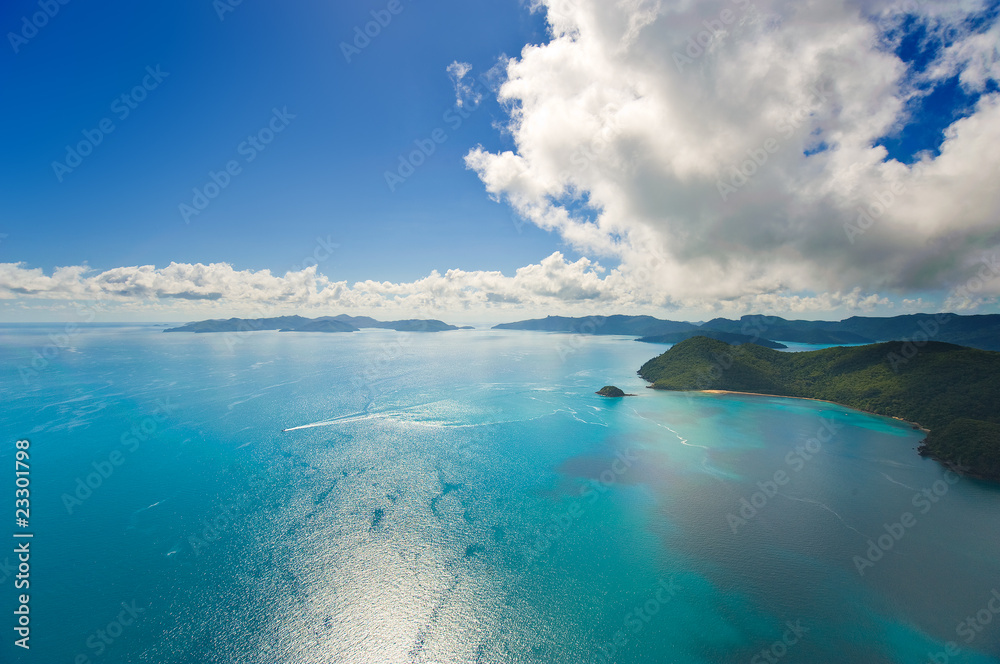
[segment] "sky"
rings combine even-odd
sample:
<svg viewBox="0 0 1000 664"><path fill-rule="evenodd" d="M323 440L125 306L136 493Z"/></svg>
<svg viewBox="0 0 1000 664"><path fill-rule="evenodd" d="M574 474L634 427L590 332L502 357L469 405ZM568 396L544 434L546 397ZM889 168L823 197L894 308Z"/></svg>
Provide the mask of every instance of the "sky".
<svg viewBox="0 0 1000 664"><path fill-rule="evenodd" d="M236 316L356 314L500 322L545 315L640 313L688 321L763 312L794 318L836 318L945 310L967 313L1000 312L1000 153L1000 19L997 0L924 1L632 0L395 0L277 3L229 0L139 3L10 0L0 8L0 116L6 129L0 168L0 321L179 321Z"/></svg>

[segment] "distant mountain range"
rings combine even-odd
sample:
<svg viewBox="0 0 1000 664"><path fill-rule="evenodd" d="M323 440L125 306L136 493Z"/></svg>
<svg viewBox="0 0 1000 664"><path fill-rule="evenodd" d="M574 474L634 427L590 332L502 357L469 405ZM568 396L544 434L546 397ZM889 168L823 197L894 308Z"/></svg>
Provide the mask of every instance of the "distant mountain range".
<svg viewBox="0 0 1000 664"><path fill-rule="evenodd" d="M642 336L659 335L700 329L697 325L686 322L677 322L658 319L650 316L635 316L613 315L608 317L598 316L591 316L579 318L572 318L557 316L551 316L544 318L497 325L492 329L507 330L525 330L563 332L580 334Z"/></svg>
<svg viewBox="0 0 1000 664"><path fill-rule="evenodd" d="M385 322L365 316L351 316L343 314L337 316L312 319L297 316L286 316L270 318L249 319L235 318L206 320L164 330L165 332L209 333L278 330L284 332L321 332L325 333L356 332L364 328L376 328L412 332L436 332L471 328L450 325L438 320L421 320L415 319Z"/></svg>
<svg viewBox="0 0 1000 664"><path fill-rule="evenodd" d="M716 318L700 325L659 319L649 316L594 316L571 318L557 316L498 325L493 329L546 331L580 334L638 336L640 341L656 343L674 343L690 336L707 336L722 340L738 342L738 338L726 340L717 333L741 335L764 345L768 342L786 342L812 344L863 344L887 341L910 340L921 342L932 340L987 350L1000 350L1000 315L913 314L893 317L852 317L838 322L794 320L762 315L747 315L738 320Z"/></svg>
<svg viewBox="0 0 1000 664"><path fill-rule="evenodd" d="M654 343L675 344L688 339L699 336L718 340L731 345L741 345L747 343L753 343L768 348L780 350L789 348L785 344L754 336L716 330L697 328L689 331L642 337L636 340L641 342Z"/></svg>

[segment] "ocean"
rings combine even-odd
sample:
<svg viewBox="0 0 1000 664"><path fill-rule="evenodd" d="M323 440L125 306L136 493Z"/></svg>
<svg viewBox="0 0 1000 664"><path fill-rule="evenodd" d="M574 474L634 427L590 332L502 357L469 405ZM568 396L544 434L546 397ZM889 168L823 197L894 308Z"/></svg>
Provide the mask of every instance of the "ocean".
<svg viewBox="0 0 1000 664"><path fill-rule="evenodd" d="M482 330L421 334L376 330L353 333L164 334L157 326L0 328L3 438L0 446L0 487L9 521L0 555L0 661L52 664L183 663L660 663L779 662L891 664L1000 663L1000 487L954 474L915 453L922 434L905 423L821 402L754 396L653 392L635 373L642 363L666 349L625 338ZM30 527L14 526L15 442L30 440ZM30 590L15 590L17 532L31 532ZM18 594L30 591L30 651L14 646ZM613 384L636 396L610 401L593 392Z"/></svg>

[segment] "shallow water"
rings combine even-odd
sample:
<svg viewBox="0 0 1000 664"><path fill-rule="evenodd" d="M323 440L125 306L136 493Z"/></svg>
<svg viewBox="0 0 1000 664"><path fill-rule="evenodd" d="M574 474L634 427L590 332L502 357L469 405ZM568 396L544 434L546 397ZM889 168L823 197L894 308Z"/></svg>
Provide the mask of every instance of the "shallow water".
<svg viewBox="0 0 1000 664"><path fill-rule="evenodd" d="M761 397L653 392L634 372L663 348L620 338L477 330L421 335L376 330L348 335L299 334L184 335L139 327L88 329L52 341L59 328L2 329L3 467L12 467L13 440L27 436L32 442L32 652L25 658L5 638L2 661L90 662L749 662L764 649L786 662L924 662L952 641L961 651L948 662L1000 662L1000 620L989 609L992 590L1000 588L1000 489L975 480L957 479L914 452L921 435L901 423L818 402ZM609 401L592 393L605 384L616 384L636 397ZM2 583L4 602L14 603L10 580ZM895 528L907 512L912 526Z"/></svg>

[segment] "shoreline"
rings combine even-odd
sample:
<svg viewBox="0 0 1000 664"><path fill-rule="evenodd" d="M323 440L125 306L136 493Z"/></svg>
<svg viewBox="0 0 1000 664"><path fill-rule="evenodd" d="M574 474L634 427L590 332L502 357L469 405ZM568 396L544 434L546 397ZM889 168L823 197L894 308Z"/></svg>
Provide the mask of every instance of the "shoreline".
<svg viewBox="0 0 1000 664"><path fill-rule="evenodd" d="M743 391L710 389L708 390L692 390L696 392L707 394L723 395L728 394L737 395L809 400L836 405L863 413L879 417L886 417L904 423L925 434L924 439L918 444L917 453L921 458L931 459L951 471L963 476L989 482L996 482L997 478L973 471L953 461L941 458L935 454L927 450L926 445L927 437L931 432L931 430L919 424L897 416L885 415L824 399L781 395Z"/></svg>
<svg viewBox="0 0 1000 664"><path fill-rule="evenodd" d="M721 395L730 394L737 395L808 400L836 405L863 413L880 417L886 417L904 423L925 434L924 439L918 444L917 451L918 456L933 460L947 469L960 475L985 481L996 481L995 479L983 474L972 471L950 460L943 459L928 451L926 447L927 436L930 434L931 430L917 423L895 416L885 415L828 400L809 397L801 397L742 391L709 389L711 390L693 390L698 393Z"/></svg>
<svg viewBox="0 0 1000 664"><path fill-rule="evenodd" d="M918 423L896 416L887 415L828 400L810 397L791 396L785 395L729 390L719 390L712 389L708 390L694 390L697 392L708 394L733 394L738 395L772 397L792 399L809 400L836 405L863 413L880 417L890 418L908 425L917 430L930 434L931 430Z"/></svg>

